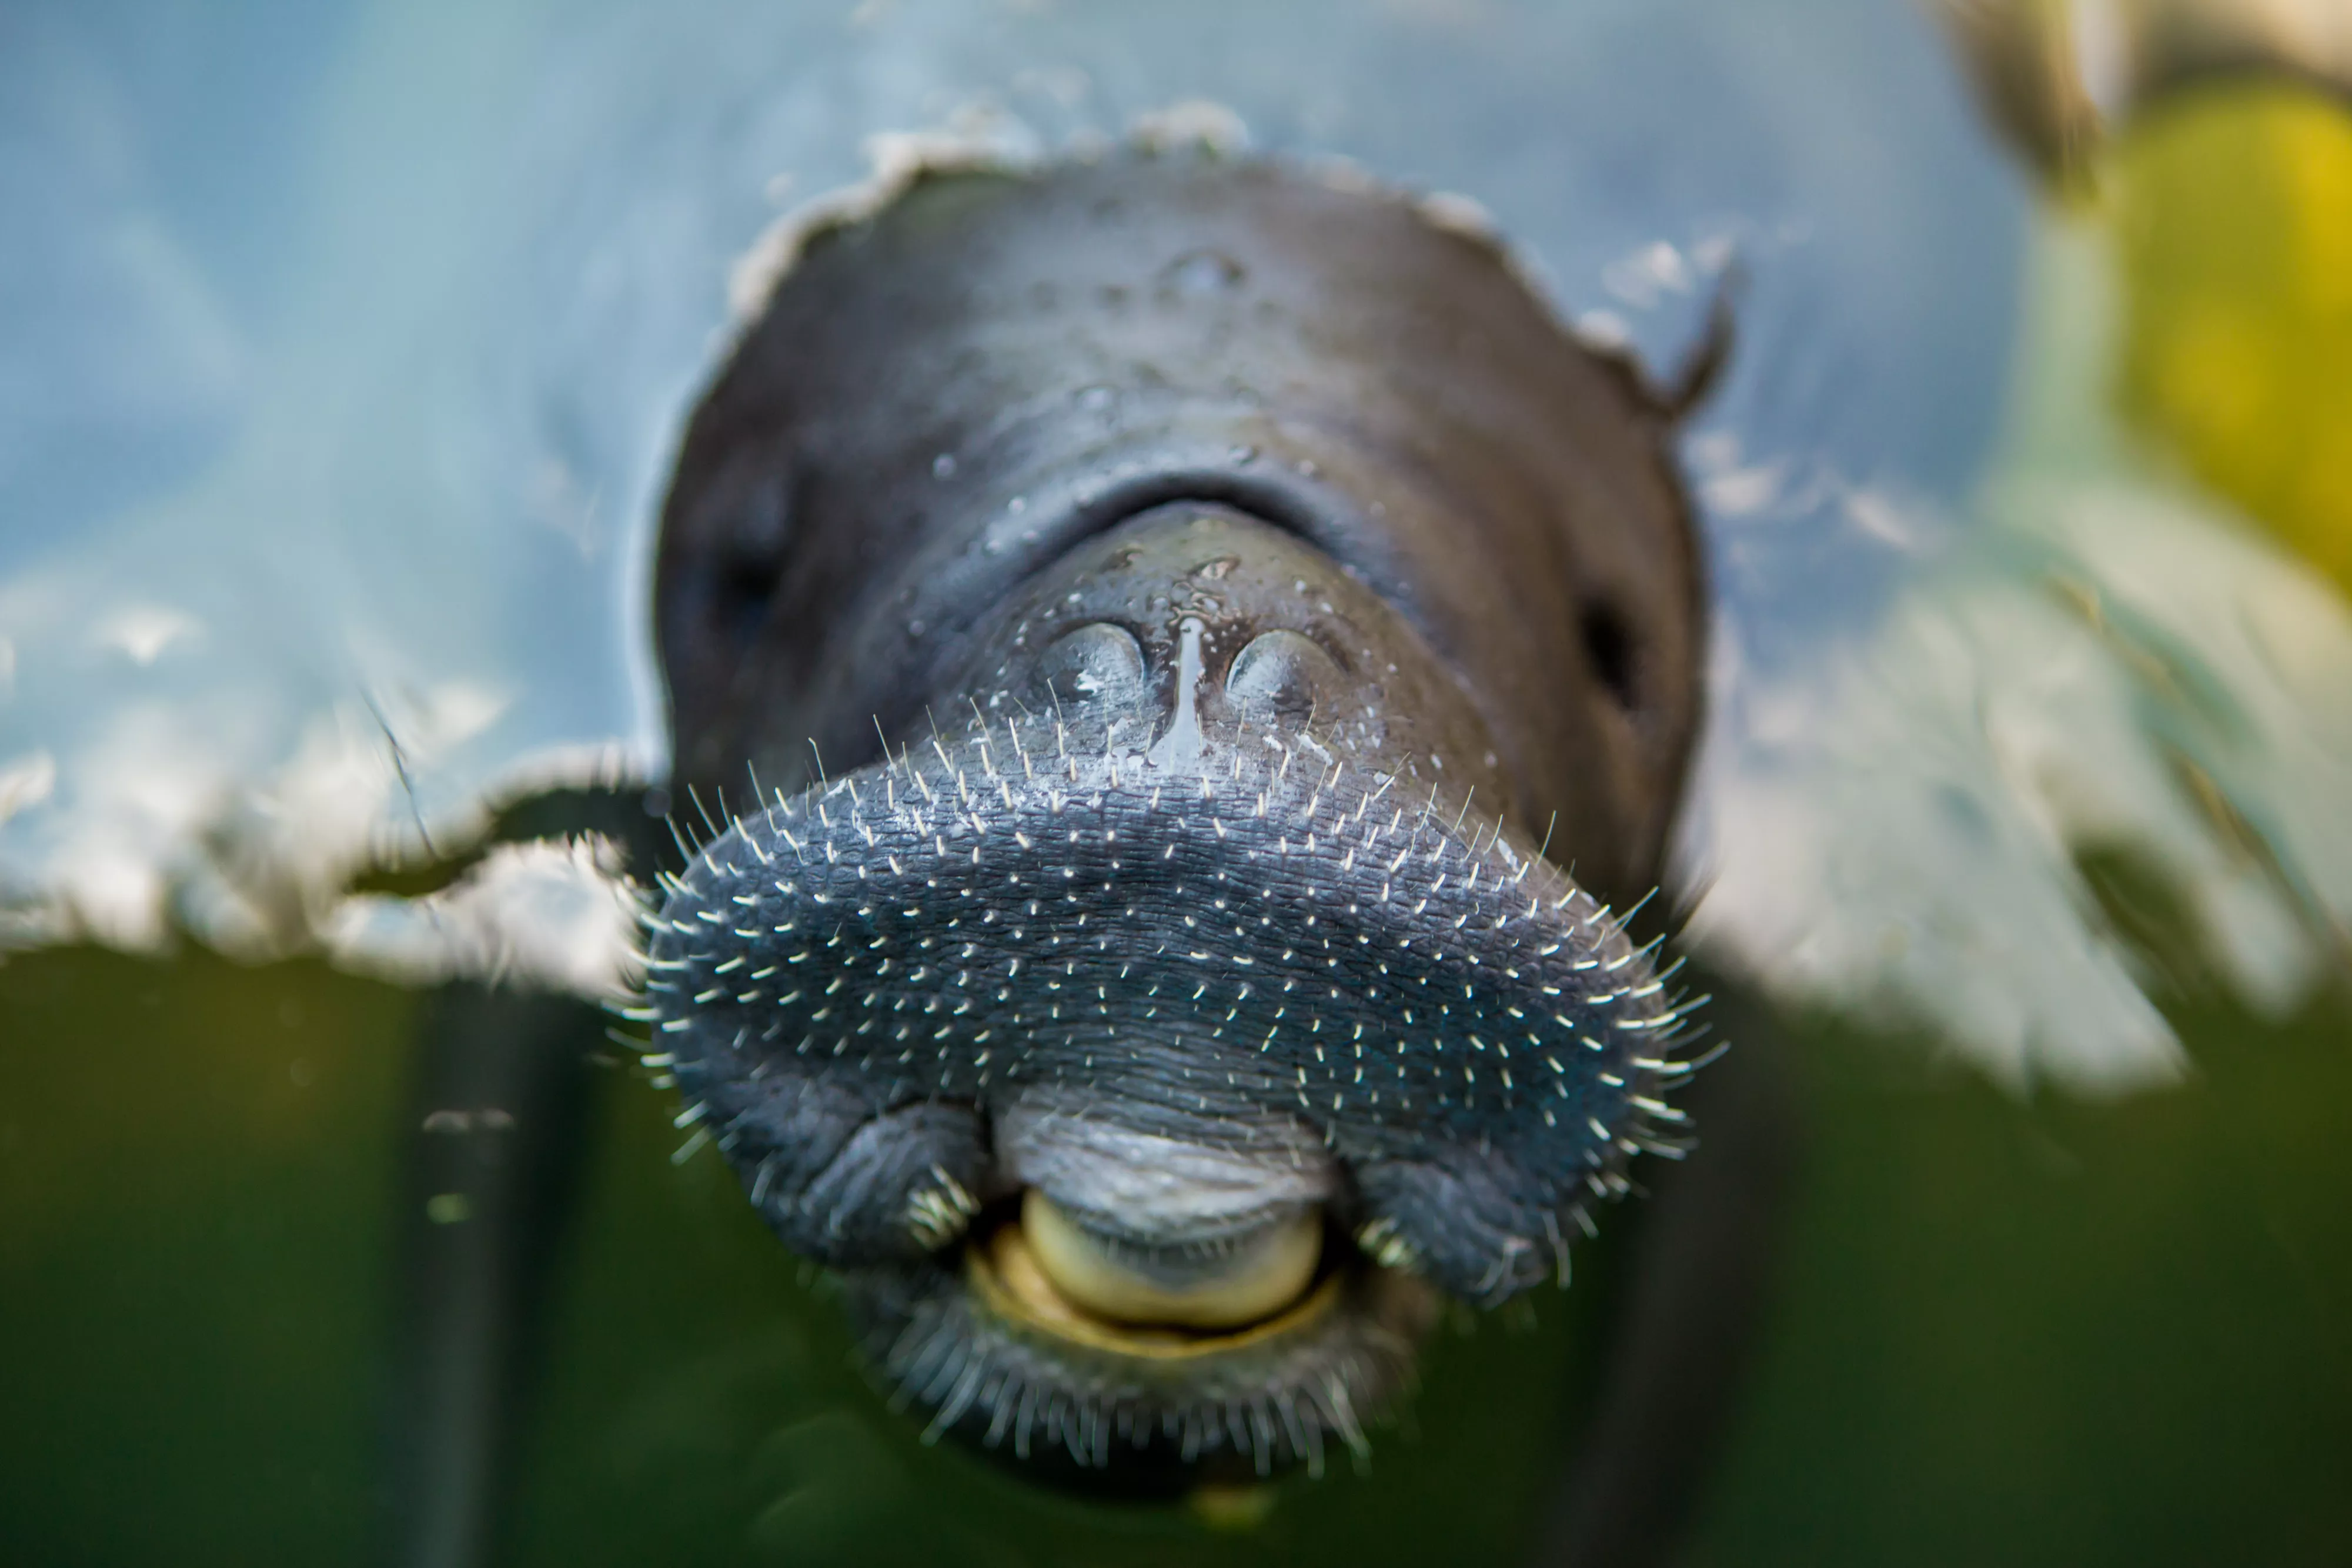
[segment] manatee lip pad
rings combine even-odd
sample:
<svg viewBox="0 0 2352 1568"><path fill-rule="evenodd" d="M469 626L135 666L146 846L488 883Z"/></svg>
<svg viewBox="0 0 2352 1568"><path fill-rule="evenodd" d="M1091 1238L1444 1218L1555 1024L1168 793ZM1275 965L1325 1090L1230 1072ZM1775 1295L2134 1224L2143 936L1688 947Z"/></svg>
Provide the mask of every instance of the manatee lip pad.
<svg viewBox="0 0 2352 1568"><path fill-rule="evenodd" d="M1666 448L1674 417L1631 371L1561 333L1488 244L1437 229L1392 194L1333 189L1264 165L1145 159L1028 174L940 175L809 249L694 418L665 519L658 595L682 784L709 788L749 767L773 784L690 850L648 926L645 1017L685 1103L678 1123L716 1143L781 1240L831 1272L876 1370L938 1430L1100 1473L1322 1462L1405 1387L1441 1295L1486 1307L1568 1272L1568 1245L1643 1151L1680 1154L1687 1008L1603 899L1649 889L1695 728L1702 631L1696 548ZM1013 1212L1035 1199L1111 1268L1189 1287L1273 1238L1321 1230L1312 1274L1286 1304L1183 1330L1078 1312ZM1549 819L1587 874L1571 881L1527 826Z"/></svg>

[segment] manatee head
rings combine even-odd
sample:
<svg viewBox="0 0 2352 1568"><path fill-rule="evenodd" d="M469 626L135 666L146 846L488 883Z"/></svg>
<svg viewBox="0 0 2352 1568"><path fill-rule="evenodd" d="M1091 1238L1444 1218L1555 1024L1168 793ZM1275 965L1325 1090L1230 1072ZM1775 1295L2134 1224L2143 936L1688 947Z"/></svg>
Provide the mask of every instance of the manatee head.
<svg viewBox="0 0 2352 1568"><path fill-rule="evenodd" d="M682 775L740 806L669 883L647 954L654 1049L783 1244L835 1272L880 1374L937 1428L1094 1470L1318 1463L1394 1397L1441 1298L1487 1306L1568 1272L1568 1250L1644 1149L1678 1148L1681 1009L1620 908L1650 890L1688 746L1698 661L1695 549L1663 444L1671 415L1627 367L1576 343L1529 298L1491 244L1432 224L1408 202L1257 166L1141 159L1036 174L937 177L811 245L695 416L666 514L659 607Z"/></svg>

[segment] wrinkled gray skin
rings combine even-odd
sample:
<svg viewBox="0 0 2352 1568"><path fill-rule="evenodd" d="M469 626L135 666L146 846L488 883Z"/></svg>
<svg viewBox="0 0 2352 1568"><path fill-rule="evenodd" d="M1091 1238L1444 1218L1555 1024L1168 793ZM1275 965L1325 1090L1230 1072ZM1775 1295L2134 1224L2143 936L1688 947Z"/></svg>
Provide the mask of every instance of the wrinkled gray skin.
<svg viewBox="0 0 2352 1568"><path fill-rule="evenodd" d="M1408 202L1257 164L1129 158L1037 174L934 174L871 218L817 235L694 414L664 515L656 605L682 784L737 811L673 883L649 951L656 1049L785 1244L840 1271L877 1364L940 1427L1089 1467L1318 1460L1402 1381L1433 1289L1483 1305L1567 1272L1567 1246L1645 1147L1678 1152L1681 1011L1619 912L1653 890L1696 729L1703 622L1697 549L1667 449L1681 402L1560 329L1486 240L1434 225ZM1315 1330L1171 1373L1025 1335L970 1301L953 1243L974 1213L1034 1185L1110 1244L1144 1258L1226 1245L1310 1204L1359 1245L1343 1308Z"/></svg>

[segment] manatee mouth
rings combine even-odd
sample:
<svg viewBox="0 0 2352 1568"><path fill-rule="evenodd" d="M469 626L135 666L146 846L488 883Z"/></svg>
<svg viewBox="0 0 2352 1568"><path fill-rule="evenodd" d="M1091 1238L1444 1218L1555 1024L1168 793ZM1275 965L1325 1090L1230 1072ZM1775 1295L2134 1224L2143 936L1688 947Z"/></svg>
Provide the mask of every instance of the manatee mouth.
<svg viewBox="0 0 2352 1568"><path fill-rule="evenodd" d="M1622 1194L1634 1153L1674 1146L1664 1089L1685 1071L1671 1055L1682 1010L1619 920L1498 821L1278 725L1187 751L1084 716L987 718L976 709L964 731L740 816L674 881L649 947L650 1009L681 1091L786 1243L840 1270L877 1363L932 1422L1024 1451L1040 1439L1097 1467L1128 1448L1319 1464L1327 1435L1349 1444L1405 1380L1437 1291L1486 1306L1567 1270L1567 1239L1596 1201Z"/></svg>
<svg viewBox="0 0 2352 1568"><path fill-rule="evenodd" d="M1023 1461L1054 1450L1095 1471L1150 1453L1186 1469L1217 1455L1241 1460L1260 1474L1296 1461L1318 1473L1334 1442L1360 1456L1370 1451L1364 1427L1411 1381L1414 1349L1429 1326L1437 1298L1420 1280L1365 1263L1318 1214L1305 1217L1319 1249L1312 1269L1279 1297L1260 1300L1251 1315L1210 1324L1102 1316L1097 1303L1072 1301L1060 1272L1041 1256L1034 1211L1051 1202L1031 1188L1013 1214L972 1231L955 1272L864 1271L847 1277L849 1298L900 1401L929 1412L932 1432L963 1427L985 1448L1003 1448Z"/></svg>

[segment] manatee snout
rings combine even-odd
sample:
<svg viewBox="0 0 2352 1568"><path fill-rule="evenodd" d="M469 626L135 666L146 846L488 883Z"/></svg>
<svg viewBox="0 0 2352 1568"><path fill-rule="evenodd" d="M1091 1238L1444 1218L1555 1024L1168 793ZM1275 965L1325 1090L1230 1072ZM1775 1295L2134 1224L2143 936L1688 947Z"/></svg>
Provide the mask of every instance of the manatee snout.
<svg viewBox="0 0 2352 1568"><path fill-rule="evenodd" d="M1253 167L1145 162L1039 176L938 178L809 256L696 416L665 522L661 628L685 781L723 786L747 763L767 787L671 879L647 955L656 1051L786 1247L836 1271L876 1364L933 1424L1024 1455L1043 1444L1079 1464L1319 1461L1394 1396L1440 1297L1486 1306L1567 1272L1568 1249L1643 1149L1679 1150L1682 1012L1655 963L1612 908L1649 891L1696 712L1695 553L1662 446L1667 420L1628 368L1595 358L1533 307L1492 249L1428 226L1402 203ZM714 622L706 573L770 550L761 603ZM1140 286L1203 254L1222 264L1199 288Z"/></svg>
<svg viewBox="0 0 2352 1568"><path fill-rule="evenodd" d="M939 1245L970 1213L1052 1169L1051 1134L1030 1133L1027 1161L998 1155L1007 1118L1119 1127L1144 1140L1263 1166L1267 1212L1310 1166L1323 1172L1309 1197L1457 1296L1494 1301L1554 1269L1560 1218L1618 1179L1674 1009L1616 922L1476 800L1480 779L1503 807L1482 734L1424 646L1375 596L1286 535L1218 507L1171 507L1093 540L1009 613L959 704L967 720L843 778L744 814L683 878L654 950L667 997L693 987L679 1040L680 1072L727 1127L764 1213L795 1249L839 1267L882 1263ZM1124 1223L1179 1231L1187 1218L1171 1197ZM1110 1214L1068 1176L1054 1197L1071 1208Z"/></svg>

